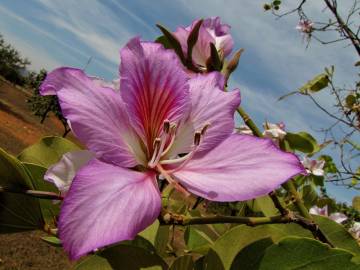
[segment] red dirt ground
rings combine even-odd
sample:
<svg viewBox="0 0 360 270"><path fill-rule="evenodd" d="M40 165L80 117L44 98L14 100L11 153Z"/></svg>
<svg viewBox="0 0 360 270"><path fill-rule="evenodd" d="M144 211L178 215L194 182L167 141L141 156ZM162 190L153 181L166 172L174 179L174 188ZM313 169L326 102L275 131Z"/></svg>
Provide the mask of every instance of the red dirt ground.
<svg viewBox="0 0 360 270"><path fill-rule="evenodd" d="M12 154L16 155L21 152L24 148L36 142L42 137L46 135L56 135L61 136L63 131L61 123L54 117L50 117L45 120L44 124L40 124L40 119L32 114L26 101L30 94L26 91L14 86L0 78L0 147ZM26 232L10 234L0 234L0 270L6 269L19 270L27 269L34 270L41 270L48 269L61 270L70 269L72 264L68 260L61 248L52 247L41 240L40 237L46 234L38 230L30 232ZM72 139L71 134L68 138Z"/></svg>

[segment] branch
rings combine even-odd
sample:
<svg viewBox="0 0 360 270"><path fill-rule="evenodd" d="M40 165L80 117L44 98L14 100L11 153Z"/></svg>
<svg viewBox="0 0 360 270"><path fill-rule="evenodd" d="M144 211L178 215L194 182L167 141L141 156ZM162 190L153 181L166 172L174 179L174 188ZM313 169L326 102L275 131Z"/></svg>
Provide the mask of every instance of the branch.
<svg viewBox="0 0 360 270"><path fill-rule="evenodd" d="M65 198L57 193L44 191L33 190L29 190L13 189L0 186L0 194L3 193L10 193L21 194L32 197L42 199L61 200L62 200Z"/></svg>

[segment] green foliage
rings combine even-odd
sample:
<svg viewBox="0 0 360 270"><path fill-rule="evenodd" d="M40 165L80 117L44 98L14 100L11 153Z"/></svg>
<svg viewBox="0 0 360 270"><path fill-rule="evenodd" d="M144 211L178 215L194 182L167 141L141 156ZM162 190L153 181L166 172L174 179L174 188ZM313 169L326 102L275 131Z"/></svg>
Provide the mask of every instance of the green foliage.
<svg viewBox="0 0 360 270"><path fill-rule="evenodd" d="M352 201L352 204L353 208L357 210L358 211L360 211L360 196L355 196Z"/></svg>
<svg viewBox="0 0 360 270"><path fill-rule="evenodd" d="M39 200L16 193L22 190L31 189L35 188L32 180L25 167L15 158L0 149L0 189L11 190L15 192L9 193L0 191L0 233L5 233L22 231L27 230L33 230L39 228L43 228L44 222L39 202Z"/></svg>
<svg viewBox="0 0 360 270"><path fill-rule="evenodd" d="M318 92L323 89L327 87L329 83L329 78L328 74L324 73L323 73L316 76L305 84L298 90L301 94L305 94L305 95Z"/></svg>
<svg viewBox="0 0 360 270"><path fill-rule="evenodd" d="M330 219L326 217L314 215L314 220L319 226L321 230L335 247L344 249L352 253L356 256L360 256L360 248L357 242L345 228L341 225Z"/></svg>
<svg viewBox="0 0 360 270"><path fill-rule="evenodd" d="M315 138L310 135L310 134L306 132L292 133L288 132L285 136L285 140L288 144L291 149L294 150L309 154L312 154L316 152L320 149L318 144Z"/></svg>
<svg viewBox="0 0 360 270"><path fill-rule="evenodd" d="M95 269L93 270L102 269L126 269L131 270L146 269L159 270L164 269L168 269L168 267L164 260L158 255L151 250L147 249L143 247L139 247L136 243L132 242L125 243L127 244L121 243L117 244L105 249L98 252L94 255L90 255L80 262L74 267L74 270L88 270Z"/></svg>
<svg viewBox="0 0 360 270"><path fill-rule="evenodd" d="M183 255L185 256L178 257L172 264L170 268L170 270L193 270L194 266L194 262L193 261L192 256L188 255Z"/></svg>
<svg viewBox="0 0 360 270"><path fill-rule="evenodd" d="M258 268L253 268L261 270L285 269L289 270L294 269L305 269L312 270L319 269L317 270L326 269L347 269L352 270L359 269L360 265L357 265L351 261L353 255L345 250L328 248L329 246L312 239L295 237L288 237L283 239L278 243L266 248L265 253Z"/></svg>
<svg viewBox="0 0 360 270"><path fill-rule="evenodd" d="M60 137L52 136L44 137L38 142L30 146L24 150L18 155L18 159L23 162L31 163L39 165L43 167L47 168L51 165L57 162L61 159L62 155L68 152L76 150L80 150L80 147L68 140Z"/></svg>

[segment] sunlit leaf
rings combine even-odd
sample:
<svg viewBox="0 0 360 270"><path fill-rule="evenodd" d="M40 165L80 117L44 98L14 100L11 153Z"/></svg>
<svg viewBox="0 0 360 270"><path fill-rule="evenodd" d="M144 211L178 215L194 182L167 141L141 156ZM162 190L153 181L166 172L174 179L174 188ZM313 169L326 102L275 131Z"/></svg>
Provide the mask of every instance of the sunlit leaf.
<svg viewBox="0 0 360 270"><path fill-rule="evenodd" d="M80 147L68 140L61 137L52 136L48 137L44 137L38 142L30 146L23 151L19 154L18 159L23 162L31 163L39 165L43 167L47 168L51 165L57 162L61 159L62 155L68 152L76 150L80 150Z"/></svg>
<svg viewBox="0 0 360 270"><path fill-rule="evenodd" d="M315 93L327 87L329 82L329 78L327 74L319 74L302 86L298 91L303 94Z"/></svg>
<svg viewBox="0 0 360 270"><path fill-rule="evenodd" d="M354 255L344 250L331 248L327 245L315 240L308 238L292 237L288 237L283 239L278 243L271 246L266 249L265 254L261 261L259 268L254 268L261 270L273 270L275 269L280 270L284 269L291 270L299 269L314 270L314 269L321 270L326 270L330 269L335 270L344 270L342 269L352 270L359 269L360 265L350 262Z"/></svg>
<svg viewBox="0 0 360 270"><path fill-rule="evenodd" d="M285 137L285 139L289 144L290 148L294 150L297 150L304 153L313 153L318 151L319 149L316 139L309 134L305 132L293 133L288 132Z"/></svg>
<svg viewBox="0 0 360 270"><path fill-rule="evenodd" d="M322 216L314 215L314 220L319 226L321 230L335 247L345 249L351 252L356 256L360 256L360 248L357 242L351 235L343 226L328 218Z"/></svg>
<svg viewBox="0 0 360 270"><path fill-rule="evenodd" d="M43 228L44 223L38 199L21 194L4 192L0 192L0 233L18 232L18 231L38 229L39 228ZM23 165L15 158L0 149L0 186L3 188L18 191L31 189L35 188L28 173Z"/></svg>
<svg viewBox="0 0 360 270"><path fill-rule="evenodd" d="M244 248L250 244L258 240L266 238L271 238L274 243L278 242L282 238L286 236L292 235L306 237L313 237L310 231L304 229L296 224L272 224L270 225L262 225L254 227L251 227L244 225L237 226L230 230L218 239L215 243L213 249L220 257L224 267L226 270L230 269L232 263L237 254Z"/></svg>

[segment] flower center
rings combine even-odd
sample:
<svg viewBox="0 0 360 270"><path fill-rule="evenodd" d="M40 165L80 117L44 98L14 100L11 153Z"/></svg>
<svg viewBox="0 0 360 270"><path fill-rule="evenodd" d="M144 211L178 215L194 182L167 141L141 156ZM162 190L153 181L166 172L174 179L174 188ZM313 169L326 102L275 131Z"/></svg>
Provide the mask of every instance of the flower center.
<svg viewBox="0 0 360 270"><path fill-rule="evenodd" d="M191 147L191 151L183 156L172 159L162 159L170 150L175 140L176 134L177 125L174 123L170 123L169 120L165 120L163 124L163 132L161 136L156 138L153 143L153 147L154 149L152 157L148 163L148 167L153 169L154 168L167 180L169 184L174 186L177 190L187 195L191 195L185 188L180 185L173 174L175 172L179 170L185 166L194 155L202 141L203 137L211 124L206 124L199 130L194 132L193 140L193 144ZM165 169L162 165L171 165L172 169Z"/></svg>

